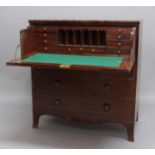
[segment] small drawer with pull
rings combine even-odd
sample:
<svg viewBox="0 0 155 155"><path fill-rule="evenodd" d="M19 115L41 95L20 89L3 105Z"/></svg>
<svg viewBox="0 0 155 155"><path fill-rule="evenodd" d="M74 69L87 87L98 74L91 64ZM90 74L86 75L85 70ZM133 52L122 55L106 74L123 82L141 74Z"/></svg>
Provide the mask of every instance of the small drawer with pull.
<svg viewBox="0 0 155 155"><path fill-rule="evenodd" d="M123 49L124 47L124 49L128 48L132 48L132 41L107 41L107 48L119 48Z"/></svg>
<svg viewBox="0 0 155 155"><path fill-rule="evenodd" d="M131 41L133 38L134 37L130 34L110 34L108 35L107 36L107 41Z"/></svg>

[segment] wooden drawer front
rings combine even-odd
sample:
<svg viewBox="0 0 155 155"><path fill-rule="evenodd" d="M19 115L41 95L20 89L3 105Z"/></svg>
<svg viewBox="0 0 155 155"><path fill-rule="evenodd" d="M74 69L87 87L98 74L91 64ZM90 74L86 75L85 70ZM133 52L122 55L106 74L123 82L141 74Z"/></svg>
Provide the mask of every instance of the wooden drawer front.
<svg viewBox="0 0 155 155"><path fill-rule="evenodd" d="M35 51L40 51L53 53L68 54L86 55L91 54L103 54L110 55L114 54L117 55L117 54L128 55L132 52L131 51L129 48L119 47L113 48L99 49L95 48L91 49L87 48L82 48L83 50L79 49L81 48L65 47L55 46L56 42L50 42L50 44L46 44L46 43L41 42L37 44L34 44L35 48ZM53 44L53 48L52 46Z"/></svg>
<svg viewBox="0 0 155 155"><path fill-rule="evenodd" d="M57 35L54 33L50 34L49 32L48 34L46 33L44 34L40 34L40 36L36 36L34 37L35 41L39 42L37 43L41 42L44 42L45 40L48 41L52 41L57 43ZM47 36L43 36L46 35L47 34Z"/></svg>
<svg viewBox="0 0 155 155"><path fill-rule="evenodd" d="M58 34L54 31L52 32L33 32L31 33L34 38L37 39L41 39L39 40L44 39L46 38L47 39L53 39L54 41L53 34L55 38L57 35Z"/></svg>
<svg viewBox="0 0 155 155"><path fill-rule="evenodd" d="M133 83L131 80L116 80L112 79L98 78L98 79L87 82L81 86L85 93L85 94L89 94L89 95L93 96L93 95L97 97L97 96L101 97L100 96L105 99L115 100L132 100L134 90Z"/></svg>
<svg viewBox="0 0 155 155"><path fill-rule="evenodd" d="M45 72L34 72L33 75L33 90L36 92L46 92L58 94L71 94L69 95L76 94L83 94L92 96L96 97L100 96L105 99L109 99L126 100L132 100L134 89L133 81L131 80L117 79L113 79L103 78L99 76L93 76L95 75L90 76L86 76L86 74L82 75L82 74L71 73L66 71L67 72L47 72L43 71Z"/></svg>
<svg viewBox="0 0 155 155"><path fill-rule="evenodd" d="M39 91L43 92L56 93L61 94L65 93L63 94L70 93L79 93L81 90L79 83L79 82L80 81L73 77L74 78L72 78L68 76L66 76L63 74L46 74L46 73L42 75L39 73L35 73L33 76L33 87L34 91Z"/></svg>
<svg viewBox="0 0 155 155"><path fill-rule="evenodd" d="M92 47L94 48L86 47L74 47L70 46L66 47L62 46L58 46L56 49L57 52L62 52L70 54L79 54L83 55L94 54L108 54L106 55L114 54L118 54L129 55L131 53L130 46L131 48L130 43L131 42L127 43L129 42L122 42L122 44L121 45L117 45L121 42L110 41L109 43L108 41L106 48L104 48L106 49L102 48ZM115 47L115 48L112 47L116 46Z"/></svg>
<svg viewBox="0 0 155 155"><path fill-rule="evenodd" d="M111 47L115 48L119 48L117 49L122 48L120 49L131 48L132 46L132 41L107 41L107 43L106 47L109 48L113 48Z"/></svg>
<svg viewBox="0 0 155 155"><path fill-rule="evenodd" d="M48 47L49 46L50 47L54 45L56 46L57 44L57 33L53 32L46 32L42 33L32 33L33 38L36 45L39 46L40 46L40 45L44 47Z"/></svg>
<svg viewBox="0 0 155 155"><path fill-rule="evenodd" d="M123 27L108 27L107 30L108 34L131 34L131 32L135 32L135 28L133 27L129 28Z"/></svg>
<svg viewBox="0 0 155 155"><path fill-rule="evenodd" d="M38 47L41 48L39 47L43 48L47 47L47 49L52 49L53 47L51 46L56 46L57 44L57 42L53 40L46 39L44 40L35 40L34 44L35 42L35 46L36 50Z"/></svg>
<svg viewBox="0 0 155 155"><path fill-rule="evenodd" d="M95 98L87 96L81 95L67 95L64 96L47 93L35 93L34 96L34 102L35 106L40 112L49 114L53 112L51 111L55 111L67 113L72 113L80 115L80 114L93 115L100 116L104 116L114 118L116 117L117 118L121 117L126 118L131 118L133 117L132 114L134 112L134 108L132 103L128 102L124 103L124 102L113 101L107 100L103 100L100 98Z"/></svg>
<svg viewBox="0 0 155 155"><path fill-rule="evenodd" d="M131 41L132 39L132 35L130 34L111 34L107 35L107 40L110 41Z"/></svg>
<svg viewBox="0 0 155 155"><path fill-rule="evenodd" d="M57 32L57 27L55 26L33 26L29 27L29 30L33 32L43 32L41 33L48 32Z"/></svg>

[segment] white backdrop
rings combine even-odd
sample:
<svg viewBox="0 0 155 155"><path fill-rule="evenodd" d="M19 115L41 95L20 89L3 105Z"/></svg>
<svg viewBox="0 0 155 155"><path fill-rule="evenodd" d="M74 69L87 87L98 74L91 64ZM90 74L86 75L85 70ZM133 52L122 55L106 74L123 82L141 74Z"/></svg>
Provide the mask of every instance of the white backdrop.
<svg viewBox="0 0 155 155"><path fill-rule="evenodd" d="M140 104L145 105L146 109L151 105L153 108L155 99L155 38L155 22L154 18L155 12L155 7L0 7L0 104L2 113L4 119L8 113L11 113L11 108L14 108L16 102L17 103L24 108L31 109L31 89L30 68L18 67L12 67L6 66L6 62L14 57L15 48L19 43L19 31L27 26L29 19L51 19L82 20L140 20L142 24L141 25L141 35L140 51L139 79L140 89L137 98L140 99ZM20 112L22 108L15 112L17 113ZM7 121L2 120L7 126ZM28 116L30 121L31 123L31 116ZM11 142L10 146L14 145ZM143 115L142 111L140 115ZM143 145L147 147L147 144ZM17 116L20 117L20 114ZM24 120L28 118L22 119ZM5 139L5 135L3 138ZM155 144L152 145L155 146Z"/></svg>

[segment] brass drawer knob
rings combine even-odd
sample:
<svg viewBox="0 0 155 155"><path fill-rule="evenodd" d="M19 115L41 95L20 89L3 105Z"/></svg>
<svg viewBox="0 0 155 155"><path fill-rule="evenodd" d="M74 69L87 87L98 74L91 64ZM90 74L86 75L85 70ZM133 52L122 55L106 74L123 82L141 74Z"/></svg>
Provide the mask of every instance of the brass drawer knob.
<svg viewBox="0 0 155 155"><path fill-rule="evenodd" d="M91 49L92 53L93 52L97 51L95 49Z"/></svg>
<svg viewBox="0 0 155 155"><path fill-rule="evenodd" d="M42 29L45 31L48 29L45 27Z"/></svg>
<svg viewBox="0 0 155 155"><path fill-rule="evenodd" d="M59 87L61 85L61 81L59 80L55 80L53 83L54 88L55 87Z"/></svg>
<svg viewBox="0 0 155 155"><path fill-rule="evenodd" d="M120 42L119 41L118 46L121 46L123 44Z"/></svg>
<svg viewBox="0 0 155 155"><path fill-rule="evenodd" d="M54 106L55 105L56 106L60 106L61 104L61 100L60 99L56 99L55 102Z"/></svg>
<svg viewBox="0 0 155 155"><path fill-rule="evenodd" d="M120 54L121 52L121 50L118 50L117 53Z"/></svg>
<svg viewBox="0 0 155 155"><path fill-rule="evenodd" d="M109 111L111 107L110 104L106 103L104 105L103 103L103 108L104 112L108 112Z"/></svg>
<svg viewBox="0 0 155 155"><path fill-rule="evenodd" d="M104 84L102 88L103 91L105 92L109 92L111 90L111 86L108 84Z"/></svg>
<svg viewBox="0 0 155 155"><path fill-rule="evenodd" d="M49 48L45 47L44 46L44 50L47 50Z"/></svg>
<svg viewBox="0 0 155 155"><path fill-rule="evenodd" d="M119 27L118 32L122 32L122 29L120 28Z"/></svg>
<svg viewBox="0 0 155 155"><path fill-rule="evenodd" d="M120 35L118 35L118 39L121 39L123 37Z"/></svg>
<svg viewBox="0 0 155 155"><path fill-rule="evenodd" d="M45 37L48 35L45 33L44 36Z"/></svg>
<svg viewBox="0 0 155 155"><path fill-rule="evenodd" d="M80 51L83 51L83 48L80 48Z"/></svg>

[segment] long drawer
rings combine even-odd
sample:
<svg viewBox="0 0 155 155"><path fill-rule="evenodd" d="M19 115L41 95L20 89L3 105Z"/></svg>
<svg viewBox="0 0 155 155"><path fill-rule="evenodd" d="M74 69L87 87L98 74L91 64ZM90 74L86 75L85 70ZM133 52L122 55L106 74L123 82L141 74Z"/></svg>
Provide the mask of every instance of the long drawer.
<svg viewBox="0 0 155 155"><path fill-rule="evenodd" d="M126 101L122 102L118 101L104 100L100 98L95 98L87 96L79 96L81 95L73 96L65 96L67 95L64 96L47 93L34 93L33 95L34 107L37 107L38 111L42 112L40 113L50 114L53 112L72 113L76 115L86 115L106 117L115 119L116 118L129 119L133 118L134 109L133 104L132 104L129 102L123 103Z"/></svg>
<svg viewBox="0 0 155 155"><path fill-rule="evenodd" d="M45 92L52 93L60 95L65 95L63 94L69 95L80 94L97 97L101 97L105 99L112 100L132 100L133 98L134 86L132 80L120 79L109 78L105 78L98 76L89 76L81 74L75 74L65 71L67 72L50 72L46 71L48 72L34 72L32 77L33 79L33 91L36 92Z"/></svg>

